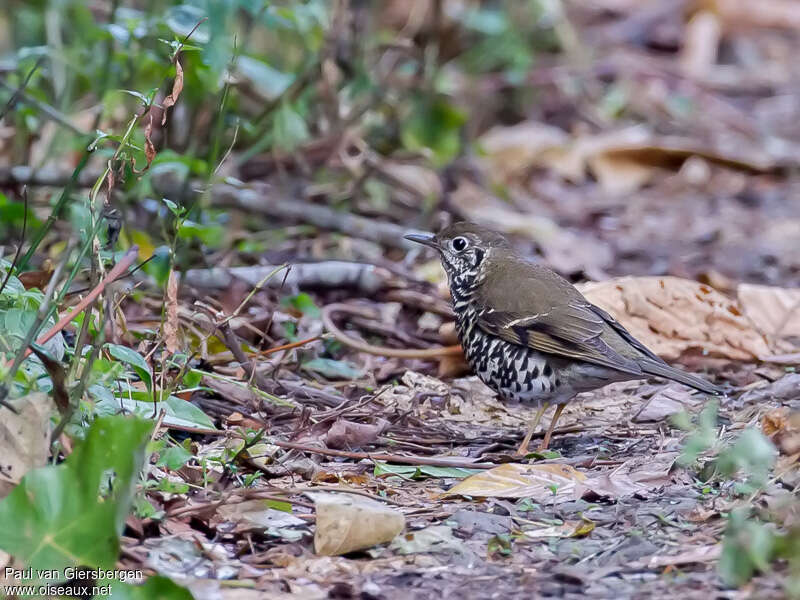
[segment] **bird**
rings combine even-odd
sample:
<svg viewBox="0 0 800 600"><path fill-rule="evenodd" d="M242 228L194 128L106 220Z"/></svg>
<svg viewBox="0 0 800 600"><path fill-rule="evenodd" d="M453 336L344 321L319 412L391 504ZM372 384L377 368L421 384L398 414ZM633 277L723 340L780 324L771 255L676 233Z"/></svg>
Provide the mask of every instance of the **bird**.
<svg viewBox="0 0 800 600"><path fill-rule="evenodd" d="M547 450L555 426L565 406L578 394L602 387L610 383L656 376L675 381L708 394L722 394L721 388L699 377L670 366L636 338L606 311L588 301L571 283L546 266L528 261L517 252L502 234L469 222L457 222L435 234L416 232L405 235L405 239L437 250L447 276L456 319L456 332L468 363L480 380L506 401L536 406L537 410L516 453L520 457L528 454L530 441L545 411L553 404L556 408L539 450Z"/></svg>

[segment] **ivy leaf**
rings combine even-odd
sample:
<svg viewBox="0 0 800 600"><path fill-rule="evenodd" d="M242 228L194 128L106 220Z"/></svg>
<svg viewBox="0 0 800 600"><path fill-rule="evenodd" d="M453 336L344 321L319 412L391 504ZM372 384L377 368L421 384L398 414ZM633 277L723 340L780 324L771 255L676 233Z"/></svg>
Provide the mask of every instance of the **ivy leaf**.
<svg viewBox="0 0 800 600"><path fill-rule="evenodd" d="M108 569L115 565L119 551L119 538L132 505L134 484L144 462L146 446L153 424L137 418L115 416L96 419L89 428L86 438L62 464L33 470L27 473L19 484L0 504L0 547L34 569L58 569L79 565Z"/></svg>
<svg viewBox="0 0 800 600"><path fill-rule="evenodd" d="M137 375L145 384L149 394L152 398L152 373L150 367L141 355L136 351L125 346L109 343L105 346L111 356L131 366L134 371Z"/></svg>

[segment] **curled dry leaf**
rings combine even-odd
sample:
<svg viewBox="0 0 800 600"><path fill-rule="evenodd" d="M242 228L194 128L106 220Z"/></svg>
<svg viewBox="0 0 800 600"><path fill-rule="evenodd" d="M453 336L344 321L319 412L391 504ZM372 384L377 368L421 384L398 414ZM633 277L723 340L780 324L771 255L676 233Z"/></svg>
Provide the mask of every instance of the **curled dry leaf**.
<svg viewBox="0 0 800 600"><path fill-rule="evenodd" d="M176 57L175 61L176 71L176 76L174 80L171 93L166 97L162 103L163 108L162 125L166 124L167 114L167 109L175 105L183 88L184 79L182 67L178 58Z"/></svg>
<svg viewBox="0 0 800 600"><path fill-rule="evenodd" d="M712 356L745 361L755 360L773 353L763 334L744 313L739 303L728 298L706 285L675 277L627 277L596 283L585 284L579 287L589 300L609 312L637 338L657 354L668 360L674 360L687 353L707 353Z"/></svg>
<svg viewBox="0 0 800 600"><path fill-rule="evenodd" d="M307 494L314 501L316 510L316 525L314 541L315 553L325 555L339 555L367 548L390 541L405 528L405 518L402 513L376 501L354 495L316 492Z"/></svg>
<svg viewBox="0 0 800 600"><path fill-rule="evenodd" d="M45 393L32 393L14 402L19 414L15 414L6 408L0 408L0 498L5 498L8 494L19 482L28 470L46 465L49 453L50 443L49 437L50 419L54 404Z"/></svg>
<svg viewBox="0 0 800 600"><path fill-rule="evenodd" d="M480 141L486 153L487 171L505 183L525 175L531 167L545 168L574 183L584 183L590 170L605 191L614 196L632 192L649 183L659 168L677 170L690 157L699 156L712 163L735 169L750 171L764 171L776 166L773 158L745 145L738 146L733 150L705 146L691 139L656 135L648 126L640 125L596 133L580 133L572 137L559 129L531 121L507 127L492 128Z"/></svg>
<svg viewBox="0 0 800 600"><path fill-rule="evenodd" d="M571 466L564 464L535 464L531 465L512 463L507 463L467 478L442 494L442 496L458 495L476 497L530 498L538 502L564 502L574 499L577 485L586 480L586 476Z"/></svg>
<svg viewBox="0 0 800 600"><path fill-rule="evenodd" d="M145 141L145 149L146 165L144 170L147 170L150 166L156 155L155 147L152 141L153 120L154 118L152 110L149 115L149 119L144 131Z"/></svg>
<svg viewBox="0 0 800 600"><path fill-rule="evenodd" d="M336 449L353 448L361 447L372 443L385 431L390 424L387 420L381 418L377 418L374 424L354 422L339 418L331 427L326 434L325 443L327 447Z"/></svg>

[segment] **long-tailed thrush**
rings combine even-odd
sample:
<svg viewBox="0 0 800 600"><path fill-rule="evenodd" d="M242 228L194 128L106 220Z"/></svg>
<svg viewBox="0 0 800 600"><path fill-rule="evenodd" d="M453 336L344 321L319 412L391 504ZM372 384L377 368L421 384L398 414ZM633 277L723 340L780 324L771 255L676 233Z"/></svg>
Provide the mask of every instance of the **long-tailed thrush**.
<svg viewBox="0 0 800 600"><path fill-rule="evenodd" d="M554 403L556 410L539 448L547 449L555 425L565 405L579 393L595 389L613 382L658 376L681 383L706 393L721 393L720 389L703 379L671 367L635 338L607 312L591 303L568 281L545 266L529 262L517 254L502 235L474 224L462 222L452 225L438 234L408 234L406 239L429 246L438 251L448 279L456 316L456 330L468 362L482 381L506 400L532 404L539 408L516 454L525 455L532 436L545 410Z"/></svg>

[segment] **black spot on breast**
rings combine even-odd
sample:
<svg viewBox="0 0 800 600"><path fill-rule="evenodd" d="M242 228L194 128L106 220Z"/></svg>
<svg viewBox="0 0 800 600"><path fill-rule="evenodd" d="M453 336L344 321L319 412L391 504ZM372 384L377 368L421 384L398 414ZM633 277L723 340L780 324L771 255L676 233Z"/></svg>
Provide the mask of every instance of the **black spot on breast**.
<svg viewBox="0 0 800 600"><path fill-rule="evenodd" d="M553 372L551 367L549 363L545 363L545 365L542 372L545 377L549 377L551 376Z"/></svg>
<svg viewBox="0 0 800 600"><path fill-rule="evenodd" d="M545 391L545 382L543 379L540 383L542 393L543 392Z"/></svg>
<svg viewBox="0 0 800 600"><path fill-rule="evenodd" d="M534 365L533 369L531 372L530 377L534 379L538 378L539 374L539 370L538 365Z"/></svg>
<svg viewBox="0 0 800 600"><path fill-rule="evenodd" d="M555 380L555 388L560 387L561 383L561 380L557 378Z"/></svg>

